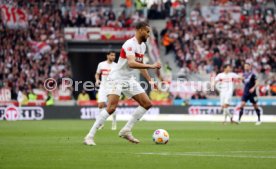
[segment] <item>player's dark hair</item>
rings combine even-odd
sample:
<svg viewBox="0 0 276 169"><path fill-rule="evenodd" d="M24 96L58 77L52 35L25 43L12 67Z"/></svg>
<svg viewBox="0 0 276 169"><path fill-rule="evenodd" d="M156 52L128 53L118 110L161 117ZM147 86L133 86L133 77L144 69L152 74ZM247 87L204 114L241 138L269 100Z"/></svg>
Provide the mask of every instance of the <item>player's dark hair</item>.
<svg viewBox="0 0 276 169"><path fill-rule="evenodd" d="M150 25L146 22L142 21L141 22L137 22L135 25L136 30L138 30L142 28L144 28Z"/></svg>
<svg viewBox="0 0 276 169"><path fill-rule="evenodd" d="M107 52L106 55L110 55L112 53L117 53L115 51L111 50Z"/></svg>
<svg viewBox="0 0 276 169"><path fill-rule="evenodd" d="M231 65L229 64L225 64L223 67L223 69L226 69L229 65L231 68Z"/></svg>

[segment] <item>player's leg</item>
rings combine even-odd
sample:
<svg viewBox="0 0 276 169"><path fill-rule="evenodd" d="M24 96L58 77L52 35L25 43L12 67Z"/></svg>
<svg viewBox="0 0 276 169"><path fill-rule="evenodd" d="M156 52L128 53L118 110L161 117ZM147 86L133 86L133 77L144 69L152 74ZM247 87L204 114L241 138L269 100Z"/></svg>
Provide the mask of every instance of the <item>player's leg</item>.
<svg viewBox="0 0 276 169"><path fill-rule="evenodd" d="M105 86L101 85L98 92L98 104L99 112L100 112L104 109L105 105L105 104L107 101L107 93L104 89L104 87ZM99 126L98 130L100 130L104 128L104 124L100 125L102 126Z"/></svg>
<svg viewBox="0 0 276 169"><path fill-rule="evenodd" d="M258 122L257 120L256 125L260 125L261 123L261 115L260 110L257 104L255 104L257 103L253 104L253 106L255 110L258 117Z"/></svg>
<svg viewBox="0 0 276 169"><path fill-rule="evenodd" d="M109 116L111 114L116 110L119 100L119 95L112 94L108 96L108 101L107 108L102 110L98 116L95 122L89 132L85 138L85 139L84 143L88 145L96 145L94 141L94 137L98 128L104 123Z"/></svg>
<svg viewBox="0 0 276 169"><path fill-rule="evenodd" d="M139 143L140 141L132 136L132 135L131 131L133 127L142 117L146 112L147 110L151 108L151 106L152 106L149 98L146 93L141 93L132 97L133 99L139 103L139 105L135 110L131 117L123 128L120 130L119 135L119 136L124 138L134 143Z"/></svg>
<svg viewBox="0 0 276 169"><path fill-rule="evenodd" d="M242 98L240 106L239 119L239 124L241 122L241 118L244 112L244 107L247 101L248 101L248 97L246 96L242 96Z"/></svg>
<svg viewBox="0 0 276 169"><path fill-rule="evenodd" d="M227 115L225 105L222 105L222 110L224 117L224 119L223 124L226 124L227 120Z"/></svg>
<svg viewBox="0 0 276 169"><path fill-rule="evenodd" d="M226 94L221 92L220 95L220 100L222 111L224 116L224 120L223 124L226 124L228 114L227 113L227 99Z"/></svg>
<svg viewBox="0 0 276 169"><path fill-rule="evenodd" d="M239 123L241 120L242 115L243 116L244 111L244 107L246 103L247 102L242 101L240 106L239 119Z"/></svg>
<svg viewBox="0 0 276 169"><path fill-rule="evenodd" d="M116 114L116 110L112 115L112 125L111 130L116 130L117 128Z"/></svg>
<svg viewBox="0 0 276 169"><path fill-rule="evenodd" d="M102 86L101 85L99 92L98 101L100 102L98 106L100 110L100 112L101 112L108 100L107 96L108 94L108 90L107 90ZM112 115L112 125L111 129L114 130L116 130L117 126L116 128L116 113L115 111ZM104 126L104 124L100 126L99 129L99 130L103 128Z"/></svg>
<svg viewBox="0 0 276 169"><path fill-rule="evenodd" d="M260 125L261 123L261 115L260 110L257 104L257 97L256 96L252 96L250 99L250 101L252 104L258 117L258 122L257 120L256 125Z"/></svg>
<svg viewBox="0 0 276 169"><path fill-rule="evenodd" d="M225 110L226 108L226 113L227 115L230 119L231 124L239 124L239 123L233 120L233 114L230 113L229 108L229 106L231 105L227 104Z"/></svg>
<svg viewBox="0 0 276 169"><path fill-rule="evenodd" d="M105 106L105 102L98 102L98 107L100 113L104 108ZM104 124L103 124L97 129L100 130L104 128Z"/></svg>
<svg viewBox="0 0 276 169"><path fill-rule="evenodd" d="M128 122L124 127L123 129L130 130L131 132L131 130L135 124L136 123L139 121L146 112L147 110L151 108L152 105L151 104L150 100L147 95L146 93L143 93L133 96L133 99L139 103L139 106L137 107L132 115L131 119Z"/></svg>
<svg viewBox="0 0 276 169"><path fill-rule="evenodd" d="M224 121L225 124L227 121L227 117L231 117L229 116L228 105L228 104L224 104L223 107Z"/></svg>

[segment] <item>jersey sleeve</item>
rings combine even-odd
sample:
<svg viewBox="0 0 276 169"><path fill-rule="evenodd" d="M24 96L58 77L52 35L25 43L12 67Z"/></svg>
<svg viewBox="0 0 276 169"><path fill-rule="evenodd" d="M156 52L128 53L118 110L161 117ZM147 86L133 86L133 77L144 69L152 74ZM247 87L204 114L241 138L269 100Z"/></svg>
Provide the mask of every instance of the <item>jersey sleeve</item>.
<svg viewBox="0 0 276 169"><path fill-rule="evenodd" d="M101 72L101 65L103 64L99 63L97 69L96 73L100 74Z"/></svg>
<svg viewBox="0 0 276 169"><path fill-rule="evenodd" d="M256 74L253 74L251 78L252 78L253 81L256 81L257 79L257 78Z"/></svg>
<svg viewBox="0 0 276 169"><path fill-rule="evenodd" d="M143 43L144 48L143 53L146 53L146 48L147 48L145 43Z"/></svg>
<svg viewBox="0 0 276 169"><path fill-rule="evenodd" d="M222 74L218 74L215 78L215 82L218 82L220 79L220 75Z"/></svg>
<svg viewBox="0 0 276 169"><path fill-rule="evenodd" d="M238 74L234 73L232 73L232 78L237 79L240 77Z"/></svg>
<svg viewBox="0 0 276 169"><path fill-rule="evenodd" d="M135 47L131 41L127 41L127 43L126 41L122 47L120 54L120 57L125 58L126 58L131 55L134 56L135 56Z"/></svg>

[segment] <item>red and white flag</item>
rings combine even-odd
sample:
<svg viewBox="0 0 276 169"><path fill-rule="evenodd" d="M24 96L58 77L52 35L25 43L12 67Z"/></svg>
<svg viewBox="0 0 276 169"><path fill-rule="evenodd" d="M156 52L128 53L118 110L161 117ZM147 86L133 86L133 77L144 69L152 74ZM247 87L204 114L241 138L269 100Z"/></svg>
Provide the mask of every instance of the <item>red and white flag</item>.
<svg viewBox="0 0 276 169"><path fill-rule="evenodd" d="M8 5L0 5L0 13L2 17L3 21L3 22L8 28L12 29L27 28L28 22L27 12L25 10Z"/></svg>

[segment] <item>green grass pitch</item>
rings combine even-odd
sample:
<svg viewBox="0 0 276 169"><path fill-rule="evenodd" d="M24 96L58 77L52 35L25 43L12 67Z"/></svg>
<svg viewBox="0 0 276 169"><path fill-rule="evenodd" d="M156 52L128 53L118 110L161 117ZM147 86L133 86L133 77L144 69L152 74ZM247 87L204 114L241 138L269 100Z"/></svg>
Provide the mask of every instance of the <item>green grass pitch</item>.
<svg viewBox="0 0 276 169"><path fill-rule="evenodd" d="M141 143L137 145L128 142L118 137L118 131L110 131L110 122L107 122L104 129L98 132L95 139L97 146L87 146L83 145L83 139L90 127L93 121L69 120L45 120L43 121L18 121L14 122L0 121L0 169L19 169L23 168L28 169L92 169L154 169L271 169L276 168L275 164L276 158L276 123L265 123L260 126L256 126L252 123L243 123L239 125L222 125L222 123L192 122L140 122L135 127L133 133L136 137L140 139ZM152 142L152 136L154 129L163 128L169 132L170 136L170 142L166 145L157 145ZM119 122L118 126L121 128L126 122Z"/></svg>

